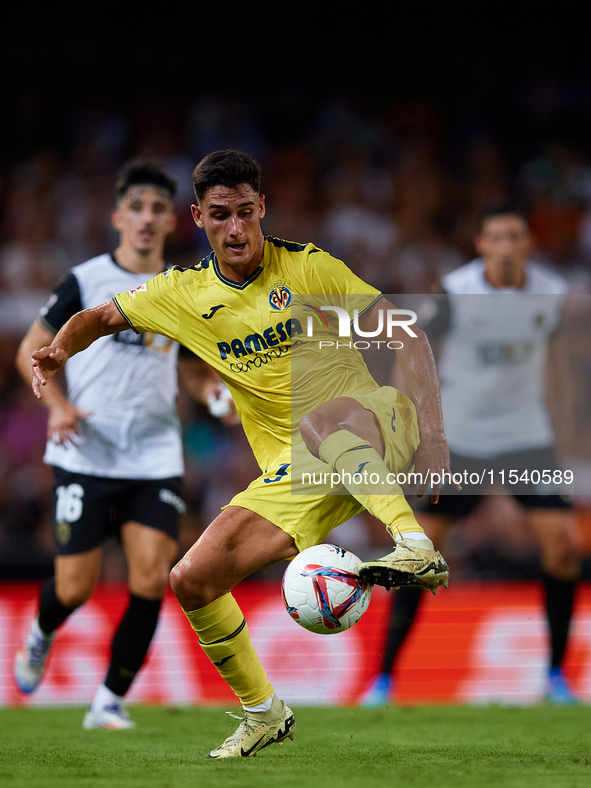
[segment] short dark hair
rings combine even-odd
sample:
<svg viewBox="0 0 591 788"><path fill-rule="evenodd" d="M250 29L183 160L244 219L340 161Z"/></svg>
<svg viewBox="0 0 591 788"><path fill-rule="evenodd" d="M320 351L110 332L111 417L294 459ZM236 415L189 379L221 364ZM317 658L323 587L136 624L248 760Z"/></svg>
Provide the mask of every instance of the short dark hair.
<svg viewBox="0 0 591 788"><path fill-rule="evenodd" d="M526 226L528 225L528 215L525 209L516 201L505 201L487 206L480 214L478 218L477 229L478 233L482 231L486 222L500 216L510 215L517 216L522 219Z"/></svg>
<svg viewBox="0 0 591 788"><path fill-rule="evenodd" d="M115 190L117 200L123 198L129 189L134 186L141 185L147 185L166 190L169 194L172 200L177 193L177 185L176 181L169 177L158 164L150 160L137 160L128 164L121 170L116 179Z"/></svg>
<svg viewBox="0 0 591 788"><path fill-rule="evenodd" d="M261 168L257 161L250 154L237 150L227 149L213 152L204 157L193 172L193 185L196 198L198 202L204 198L208 190L215 186L222 186L232 189L241 184L248 184L256 193L260 194Z"/></svg>

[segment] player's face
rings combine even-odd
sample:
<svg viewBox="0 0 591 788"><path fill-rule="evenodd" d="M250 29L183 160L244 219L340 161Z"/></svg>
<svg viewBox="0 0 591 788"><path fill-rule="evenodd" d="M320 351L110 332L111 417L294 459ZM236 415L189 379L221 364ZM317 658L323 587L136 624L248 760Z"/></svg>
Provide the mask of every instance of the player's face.
<svg viewBox="0 0 591 788"><path fill-rule="evenodd" d="M156 187L139 185L131 187L120 201L112 216L113 227L120 233L121 244L142 255L147 255L155 251L161 253L166 237L174 230L176 222L173 210L173 204L167 191Z"/></svg>
<svg viewBox="0 0 591 788"><path fill-rule="evenodd" d="M234 188L215 186L208 190L203 200L197 205L192 205L192 215L197 226L205 231L209 242L220 264L229 266L247 276L254 271L262 259L263 239L260 222L265 214L265 197L254 191L250 185L242 184Z"/></svg>
<svg viewBox="0 0 591 788"><path fill-rule="evenodd" d="M496 287L518 287L523 284L525 277L525 267L531 247L531 238L525 221L518 215L507 214L493 217L485 221L480 234L475 239L475 246L480 255L484 258L486 275L490 282Z"/></svg>

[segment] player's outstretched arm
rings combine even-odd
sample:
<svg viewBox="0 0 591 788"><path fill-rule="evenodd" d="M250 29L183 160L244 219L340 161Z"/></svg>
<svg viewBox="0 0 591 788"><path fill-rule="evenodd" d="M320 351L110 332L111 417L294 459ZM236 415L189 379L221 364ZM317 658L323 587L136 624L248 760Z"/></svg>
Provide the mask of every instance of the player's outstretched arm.
<svg viewBox="0 0 591 788"><path fill-rule="evenodd" d="M410 337L402 328L394 329L391 339L400 340L403 346L396 354L403 375L416 407L421 441L414 457L415 472L421 475L424 480L430 479L432 474L450 474L450 464L449 450L444 431L439 382L434 356L426 334L413 323L412 330L418 336ZM386 299L382 297L362 318L361 326L363 330L373 330L378 323L378 310L396 308ZM431 499L435 504L438 500L441 484L433 484ZM423 495L427 487L426 483L419 488L418 494ZM459 490L460 486L454 482L454 487Z"/></svg>
<svg viewBox="0 0 591 788"><path fill-rule="evenodd" d="M114 301L109 301L94 308L81 311L71 317L54 337L51 345L42 348L32 353L31 357L33 370L32 385L34 394L40 399L42 395L41 390L53 376L57 370L64 366L68 358L85 349L100 337L119 332L130 326L115 305Z"/></svg>
<svg viewBox="0 0 591 788"><path fill-rule="evenodd" d="M575 422L575 398L572 367L570 360L569 350L563 335L558 333L549 343L545 376L546 380L546 395L547 405L554 429L555 435L555 447L559 460L569 457L574 448L576 431Z"/></svg>

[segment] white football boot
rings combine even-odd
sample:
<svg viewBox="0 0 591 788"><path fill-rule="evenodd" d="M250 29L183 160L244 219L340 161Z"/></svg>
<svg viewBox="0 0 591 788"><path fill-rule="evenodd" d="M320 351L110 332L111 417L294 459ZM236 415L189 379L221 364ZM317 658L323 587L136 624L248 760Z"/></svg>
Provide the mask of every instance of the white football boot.
<svg viewBox="0 0 591 788"><path fill-rule="evenodd" d="M41 680L45 669L49 653L55 634L46 635L39 627L36 617L32 623L24 643L15 658L14 669L14 674L17 685L21 691L29 694L35 691Z"/></svg>
<svg viewBox="0 0 591 788"><path fill-rule="evenodd" d="M135 727L135 723L130 719L127 711L124 707L122 703L114 703L94 711L90 707L85 715L82 726L85 730L98 729L130 729Z"/></svg>

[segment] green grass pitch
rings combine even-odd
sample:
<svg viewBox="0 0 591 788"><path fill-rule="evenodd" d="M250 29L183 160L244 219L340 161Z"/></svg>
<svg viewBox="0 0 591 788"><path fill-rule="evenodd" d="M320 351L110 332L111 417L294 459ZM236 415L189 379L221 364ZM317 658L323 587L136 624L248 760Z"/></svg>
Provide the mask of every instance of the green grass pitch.
<svg viewBox="0 0 591 788"><path fill-rule="evenodd" d="M225 762L205 760L206 753L224 739L238 723L218 708L169 708L137 706L130 709L138 728L128 731L82 731L83 709L0 709L0 786L31 788L103 788L200 788L280 788L315 786L321 788L426 786L430 788L497 787L573 788L591 785L591 709L585 706L516 708L496 707L392 707L381 709L341 708L295 708L296 720L295 741L265 749L254 758Z"/></svg>

